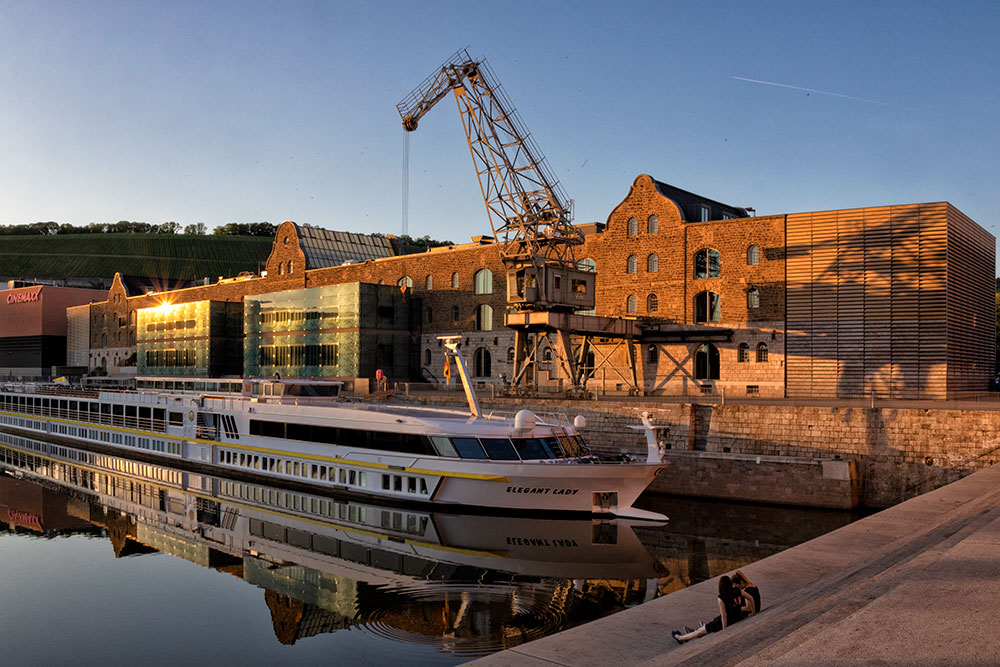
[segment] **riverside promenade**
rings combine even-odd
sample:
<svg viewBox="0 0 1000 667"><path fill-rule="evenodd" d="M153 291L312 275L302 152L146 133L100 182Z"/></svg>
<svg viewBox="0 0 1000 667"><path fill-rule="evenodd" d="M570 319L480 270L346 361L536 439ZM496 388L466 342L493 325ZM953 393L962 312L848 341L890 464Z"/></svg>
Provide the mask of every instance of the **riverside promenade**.
<svg viewBox="0 0 1000 667"><path fill-rule="evenodd" d="M531 666L684 665L994 665L1000 660L1000 466L995 466L742 568L762 592L762 613L719 632L678 646L669 632L716 616L717 577L637 607L476 661L481 666L524 665Z"/></svg>

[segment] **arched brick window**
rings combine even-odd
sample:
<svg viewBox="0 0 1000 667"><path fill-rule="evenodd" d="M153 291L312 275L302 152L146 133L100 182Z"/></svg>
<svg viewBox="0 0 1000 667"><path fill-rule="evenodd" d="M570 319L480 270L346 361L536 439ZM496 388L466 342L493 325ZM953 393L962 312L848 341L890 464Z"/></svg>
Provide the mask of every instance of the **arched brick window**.
<svg viewBox="0 0 1000 667"><path fill-rule="evenodd" d="M646 305L646 309L648 313L653 313L658 311L658 298L656 294L650 293L647 297Z"/></svg>
<svg viewBox="0 0 1000 667"><path fill-rule="evenodd" d="M768 360L768 346L764 343L759 343L757 347L756 354L756 359L757 363L766 363Z"/></svg>
<svg viewBox="0 0 1000 667"><path fill-rule="evenodd" d="M710 343L705 343L698 347L695 354L695 377L699 380L716 380L720 378L719 369L719 353L717 347Z"/></svg>
<svg viewBox="0 0 1000 667"><path fill-rule="evenodd" d="M658 216L654 214L650 215L647 221L647 229L650 234L658 233Z"/></svg>
<svg viewBox="0 0 1000 667"><path fill-rule="evenodd" d="M432 358L431 352L430 348L426 349L425 348L424 363L426 366L430 366Z"/></svg>
<svg viewBox="0 0 1000 667"><path fill-rule="evenodd" d="M483 268L478 271L474 274L474 294L493 294L493 275L491 270Z"/></svg>
<svg viewBox="0 0 1000 667"><path fill-rule="evenodd" d="M654 344L649 344L647 347L647 363L657 363L658 359L658 347Z"/></svg>
<svg viewBox="0 0 1000 667"><path fill-rule="evenodd" d="M759 246L755 245L750 245L747 251L747 265L758 265L760 261L760 253Z"/></svg>
<svg viewBox="0 0 1000 667"><path fill-rule="evenodd" d="M636 255L630 255L627 259L627 263L626 272L629 274L633 274L637 273L637 259Z"/></svg>
<svg viewBox="0 0 1000 667"><path fill-rule="evenodd" d="M709 291L699 292L695 297L694 309L695 311L695 322L699 323L716 322L721 322L721 299L719 294Z"/></svg>
<svg viewBox="0 0 1000 667"><path fill-rule="evenodd" d="M658 255L655 253L651 253L647 258L647 272L653 273L658 271Z"/></svg>
<svg viewBox="0 0 1000 667"><path fill-rule="evenodd" d="M397 280L397 286L402 287L404 286L408 288L412 288L413 284L413 280L408 276L403 276Z"/></svg>
<svg viewBox="0 0 1000 667"><path fill-rule="evenodd" d="M629 314L635 314L637 311L637 299L636 295L632 294L627 296L626 303L626 312Z"/></svg>
<svg viewBox="0 0 1000 667"><path fill-rule="evenodd" d="M633 217L628 220L627 232L628 236L634 236L638 235L638 220Z"/></svg>
<svg viewBox="0 0 1000 667"><path fill-rule="evenodd" d="M433 275L428 274L425 279L425 290L429 291L433 290Z"/></svg>
<svg viewBox="0 0 1000 667"><path fill-rule="evenodd" d="M454 272L451 277L451 287L457 289L459 286L459 274L456 272Z"/></svg>
<svg viewBox="0 0 1000 667"><path fill-rule="evenodd" d="M460 318L458 305L452 307L452 321L454 322L458 322Z"/></svg>
<svg viewBox="0 0 1000 667"><path fill-rule="evenodd" d="M492 375L491 368L491 355L488 349L481 347L476 350L474 355L475 377L489 377Z"/></svg>
<svg viewBox="0 0 1000 667"><path fill-rule="evenodd" d="M760 305L760 295L758 289L753 287L748 290L747 295L747 306L749 310L758 309Z"/></svg>
<svg viewBox="0 0 1000 667"><path fill-rule="evenodd" d="M739 344L738 349L738 362L741 363L749 362L750 357L749 352L749 345L745 342Z"/></svg>
<svg viewBox="0 0 1000 667"><path fill-rule="evenodd" d="M721 273L721 257L719 251L712 249L701 249L695 253L694 261L695 265L695 278L705 278L720 277Z"/></svg>
<svg viewBox="0 0 1000 667"><path fill-rule="evenodd" d="M493 308L488 304L482 304L476 309L475 328L478 331L489 331L493 329Z"/></svg>

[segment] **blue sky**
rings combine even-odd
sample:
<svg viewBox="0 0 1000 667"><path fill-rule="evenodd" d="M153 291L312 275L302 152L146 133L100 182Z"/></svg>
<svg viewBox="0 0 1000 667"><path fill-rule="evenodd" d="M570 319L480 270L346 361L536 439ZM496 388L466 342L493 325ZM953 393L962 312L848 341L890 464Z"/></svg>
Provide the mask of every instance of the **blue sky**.
<svg viewBox="0 0 1000 667"><path fill-rule="evenodd" d="M0 0L0 223L146 221L208 224L291 220L335 229L400 233L403 136L395 104L460 47L487 59L575 205L577 222L603 221L641 173L729 204L755 207L759 214L948 200L996 235L1000 103L1000 2L376 2L73 2ZM455 105L446 97L410 137L409 234L459 241L490 230Z"/></svg>

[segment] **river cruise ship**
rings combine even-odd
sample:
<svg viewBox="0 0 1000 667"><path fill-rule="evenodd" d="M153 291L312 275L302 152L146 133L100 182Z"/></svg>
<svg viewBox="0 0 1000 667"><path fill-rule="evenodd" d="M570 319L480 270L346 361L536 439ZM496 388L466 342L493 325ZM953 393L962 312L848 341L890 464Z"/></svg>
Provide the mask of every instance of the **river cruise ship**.
<svg viewBox="0 0 1000 667"><path fill-rule="evenodd" d="M644 463L621 457L610 460L590 454L577 431L584 425L581 416L573 423L561 416L522 410L515 415L482 413L474 397L461 355L452 347L471 407L469 411L342 402L335 400L337 383L272 379L192 381L190 389L178 379L172 389L158 389L140 379L135 390L98 392L94 395L51 386L9 385L0 386L0 426L69 440L238 471L275 480L287 480L365 496L445 507L532 512L572 512L661 520L662 516L632 506L663 466L653 445ZM228 390L199 389L199 383L229 383Z"/></svg>

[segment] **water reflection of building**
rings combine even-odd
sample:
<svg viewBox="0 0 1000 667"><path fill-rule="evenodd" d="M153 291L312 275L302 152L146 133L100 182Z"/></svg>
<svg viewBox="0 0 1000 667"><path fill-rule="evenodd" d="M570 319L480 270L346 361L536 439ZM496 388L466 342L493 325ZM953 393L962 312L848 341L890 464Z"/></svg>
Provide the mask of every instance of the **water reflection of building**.
<svg viewBox="0 0 1000 667"><path fill-rule="evenodd" d="M80 524L105 528L118 557L159 551L232 575L263 588L277 636L283 643L351 626L375 627L398 638L435 638L443 649L481 655L645 600L665 573L659 562L642 546L627 523L579 521L553 521L429 514L360 504L288 490L214 478L0 433L0 467L54 486L73 505Z"/></svg>

